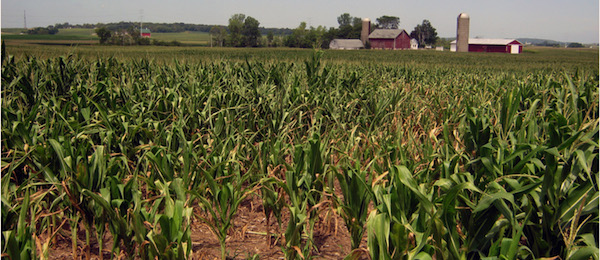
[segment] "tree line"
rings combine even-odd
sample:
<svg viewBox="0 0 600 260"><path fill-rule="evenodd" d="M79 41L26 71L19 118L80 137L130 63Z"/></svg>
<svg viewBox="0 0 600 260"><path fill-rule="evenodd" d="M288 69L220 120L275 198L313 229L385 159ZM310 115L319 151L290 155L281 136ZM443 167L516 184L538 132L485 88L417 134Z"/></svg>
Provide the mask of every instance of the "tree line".
<svg viewBox="0 0 600 260"><path fill-rule="evenodd" d="M213 25L199 25L179 23L144 23L144 26L154 32L172 32L193 31L208 32L211 38L209 46L246 47L277 47L281 46L301 48L328 48L330 42L334 39L359 39L362 31L362 18L352 16L348 13L341 14L337 19L339 27L307 26L306 22L301 22L299 26L293 29L280 29L260 27L260 22L255 18L239 13L231 16L227 26ZM161 45L178 45L177 42L164 43L141 37L134 22L120 22L107 24L96 24L96 32L100 38L100 44L108 44L129 45L133 44L146 45L150 44ZM416 38L420 46L433 45L439 40L436 30L427 19L421 24L417 25L410 34L411 38ZM396 16L384 15L374 20L377 22L371 24L371 31L377 28L384 29L398 29L400 24L400 18ZM72 28L69 23L55 25L54 28Z"/></svg>
<svg viewBox="0 0 600 260"><path fill-rule="evenodd" d="M194 32L210 32L213 27L226 27L226 26L198 24L176 23L162 23L144 22L143 27L157 33L167 33L191 31ZM127 30L133 27L139 27L140 24L135 22L126 22L123 21L114 23L79 24L73 25L67 22L55 24L54 26L49 26L59 29L77 28L94 29L103 27L111 31L118 31ZM284 28L270 28L258 27L262 35L271 32L275 35L286 35L291 34L292 29Z"/></svg>
<svg viewBox="0 0 600 260"><path fill-rule="evenodd" d="M38 27L30 28L21 32L31 35L53 35L59 32L58 28L57 28L54 26L51 25L47 27Z"/></svg>

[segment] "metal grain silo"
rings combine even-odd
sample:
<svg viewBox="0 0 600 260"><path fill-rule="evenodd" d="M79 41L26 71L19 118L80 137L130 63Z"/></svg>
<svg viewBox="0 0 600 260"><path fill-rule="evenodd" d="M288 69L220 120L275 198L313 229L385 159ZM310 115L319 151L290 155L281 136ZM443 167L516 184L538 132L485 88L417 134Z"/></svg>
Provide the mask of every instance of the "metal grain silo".
<svg viewBox="0 0 600 260"><path fill-rule="evenodd" d="M364 18L362 21L361 40L364 46L365 44L365 47L368 40L370 32L370 27L371 23L369 18Z"/></svg>
<svg viewBox="0 0 600 260"><path fill-rule="evenodd" d="M456 51L459 52L468 52L469 50L469 29L470 19L469 15L465 13L461 13L458 17L457 22L457 30Z"/></svg>

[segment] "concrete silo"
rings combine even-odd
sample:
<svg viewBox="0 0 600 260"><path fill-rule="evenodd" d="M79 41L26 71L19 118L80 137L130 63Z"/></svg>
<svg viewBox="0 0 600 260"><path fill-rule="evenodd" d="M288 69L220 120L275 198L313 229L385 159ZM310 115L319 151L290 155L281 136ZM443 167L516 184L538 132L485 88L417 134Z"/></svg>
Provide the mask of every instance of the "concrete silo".
<svg viewBox="0 0 600 260"><path fill-rule="evenodd" d="M371 23L369 18L364 18L362 21L361 40L364 46L365 44L365 47L368 40L370 32L370 27Z"/></svg>
<svg viewBox="0 0 600 260"><path fill-rule="evenodd" d="M456 47L456 51L459 52L468 52L469 50L469 33L470 19L469 15L465 13L461 13L458 17L457 22L457 28Z"/></svg>

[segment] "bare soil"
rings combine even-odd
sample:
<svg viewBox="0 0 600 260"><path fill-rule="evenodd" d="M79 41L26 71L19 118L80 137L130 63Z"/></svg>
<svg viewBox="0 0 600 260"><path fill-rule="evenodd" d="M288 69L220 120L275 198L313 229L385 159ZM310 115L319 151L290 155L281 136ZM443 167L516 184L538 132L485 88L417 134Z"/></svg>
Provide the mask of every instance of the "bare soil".
<svg viewBox="0 0 600 260"><path fill-rule="evenodd" d="M285 259L283 250L285 245L284 233L289 219L287 209L282 212L282 222L280 228L274 216L270 220L270 233L273 234L270 246L267 242L266 231L266 220L262 204L258 196L249 196L241 205L235 218L233 226L230 230L227 242L227 251L228 259L247 259L257 255L262 259ZM351 239L343 220L334 210L330 204L325 203L320 212L320 217L315 226L313 238L314 238L315 249L312 254L315 259L342 259L351 253ZM219 259L221 250L217 238L210 230L208 226L193 217L191 225L192 250L191 259ZM86 259L85 234L82 230L78 235L78 247L76 255L73 255L69 228L67 223L56 237L50 248L49 259ZM102 257L98 253L99 249L97 240L92 234L90 249L90 259L110 259L110 250L112 243L112 237L106 232ZM366 245L366 231L360 248L362 253L361 258L368 259ZM40 242L45 242L47 236L40 235ZM125 255L119 255L117 259L125 259ZM200 210L196 209L194 213L198 214Z"/></svg>

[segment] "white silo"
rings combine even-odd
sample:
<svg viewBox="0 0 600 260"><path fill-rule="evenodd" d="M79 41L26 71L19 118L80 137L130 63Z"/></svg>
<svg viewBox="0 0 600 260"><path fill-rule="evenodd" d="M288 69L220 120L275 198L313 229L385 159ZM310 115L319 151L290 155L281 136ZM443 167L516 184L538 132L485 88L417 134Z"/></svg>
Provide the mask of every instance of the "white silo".
<svg viewBox="0 0 600 260"><path fill-rule="evenodd" d="M363 44L364 45L366 46L370 32L370 27L371 23L369 18L364 18L362 21L361 40Z"/></svg>
<svg viewBox="0 0 600 260"><path fill-rule="evenodd" d="M470 19L469 15L465 13L461 13L458 17L457 22L457 28L456 47L456 51L459 52L467 52L469 51L469 47L468 43L469 39L469 31Z"/></svg>

